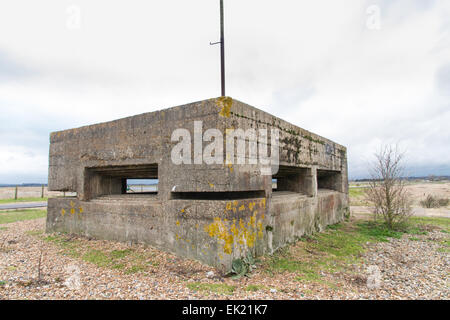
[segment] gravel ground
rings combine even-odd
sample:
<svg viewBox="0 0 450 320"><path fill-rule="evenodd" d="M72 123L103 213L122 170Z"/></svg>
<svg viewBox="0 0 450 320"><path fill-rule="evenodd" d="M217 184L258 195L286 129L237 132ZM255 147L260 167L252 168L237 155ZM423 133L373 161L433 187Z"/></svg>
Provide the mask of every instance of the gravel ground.
<svg viewBox="0 0 450 320"><path fill-rule="evenodd" d="M138 245L129 246L121 243L74 238L81 243L103 250L124 250L131 247L135 252L152 258L153 266L145 271L129 274L124 271L104 267L62 254L62 249L54 243L45 241L38 235L38 231L44 229L46 219L37 219L0 225L0 299L449 299L448 277L449 269L449 250L443 250L443 241L448 241L448 234L437 230L432 230L426 235L413 236L405 234L402 239L393 239L389 242L367 244L367 252L362 257L363 264L350 266L348 271L331 274L322 273L322 280L318 282L300 282L295 279L297 275L293 273L286 273L271 275L261 269L255 270L251 275L237 280L227 277L223 277L215 270L198 262L177 257L146 246ZM188 288L189 283L195 282L228 285L236 287L232 295L203 291L195 291ZM38 264L41 254L41 282L37 281L38 275ZM249 285L258 286L257 291L247 291Z"/></svg>

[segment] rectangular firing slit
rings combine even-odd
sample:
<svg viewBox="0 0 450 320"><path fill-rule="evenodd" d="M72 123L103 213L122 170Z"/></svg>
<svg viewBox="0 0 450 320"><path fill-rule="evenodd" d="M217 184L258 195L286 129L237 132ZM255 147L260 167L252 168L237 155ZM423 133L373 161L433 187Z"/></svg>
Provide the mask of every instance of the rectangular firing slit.
<svg viewBox="0 0 450 320"><path fill-rule="evenodd" d="M218 192L171 192L171 199L176 200L176 199L185 200L233 200L242 199L261 198L265 198L265 190L259 190L257 191L240 191Z"/></svg>

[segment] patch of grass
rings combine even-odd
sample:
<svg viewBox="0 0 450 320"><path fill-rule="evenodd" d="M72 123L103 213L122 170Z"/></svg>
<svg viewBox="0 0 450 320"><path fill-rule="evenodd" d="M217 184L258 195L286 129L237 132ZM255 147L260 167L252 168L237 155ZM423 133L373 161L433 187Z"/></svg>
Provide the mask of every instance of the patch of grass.
<svg viewBox="0 0 450 320"><path fill-rule="evenodd" d="M56 235L50 235L43 238L44 242L45 241L51 242L58 246L62 249L62 254L68 256L75 258L79 258L82 254L84 249L80 241L78 241L75 239L71 239L62 235L58 235L54 234Z"/></svg>
<svg viewBox="0 0 450 320"><path fill-rule="evenodd" d="M0 227L0 231L5 231L9 228L6 227Z"/></svg>
<svg viewBox="0 0 450 320"><path fill-rule="evenodd" d="M264 289L266 287L259 285L255 285L252 284L248 285L245 289L245 291L252 292L256 292Z"/></svg>
<svg viewBox="0 0 450 320"><path fill-rule="evenodd" d="M110 268L114 269L121 270L125 268L125 265L122 263L117 263L115 264Z"/></svg>
<svg viewBox="0 0 450 320"><path fill-rule="evenodd" d="M112 258L117 259L121 259L125 257L131 253L134 252L130 249L127 249L123 250L112 250L110 254Z"/></svg>
<svg viewBox="0 0 450 320"><path fill-rule="evenodd" d="M6 281L4 281L0 280L0 287L4 286L6 283Z"/></svg>
<svg viewBox="0 0 450 320"><path fill-rule="evenodd" d="M278 250L273 256L264 258L262 269L271 274L277 273L288 272L297 274L296 280L326 284L329 288L337 288L334 284L324 281L321 275L321 271L330 272L345 271L349 264L359 263L365 244L369 242L385 242L392 238L400 239L404 234L417 235L426 235L429 231L444 228L440 231L449 232L450 219L446 218L412 217L409 223L398 230L391 230L382 223L370 221L346 222L335 225L328 226L324 232L300 238L295 245ZM444 248L439 248L438 251L448 252L449 241L443 241ZM409 236L410 241L421 241L419 237Z"/></svg>
<svg viewBox="0 0 450 320"><path fill-rule="evenodd" d="M367 205L367 202L364 196L365 194L365 188L349 188L349 199L351 204L354 205L359 205L359 206L363 205Z"/></svg>
<svg viewBox="0 0 450 320"><path fill-rule="evenodd" d="M384 242L388 241L388 238L397 238L397 239L401 238L403 233L399 231L395 231L387 228L384 224L370 221L365 221L367 222L357 223L358 228L358 232L363 235L370 237L374 240Z"/></svg>
<svg viewBox="0 0 450 320"><path fill-rule="evenodd" d="M405 232L412 235L427 235L428 233L423 227L423 225L420 225L410 224L404 227L404 232Z"/></svg>
<svg viewBox="0 0 450 320"><path fill-rule="evenodd" d="M329 225L328 224L327 229L332 230L337 230L341 228L342 226L342 224L338 223L337 224Z"/></svg>
<svg viewBox="0 0 450 320"><path fill-rule="evenodd" d="M104 252L100 250L92 249L85 253L82 258L83 260L94 264L100 267L106 267L113 264L113 259Z"/></svg>
<svg viewBox="0 0 450 320"><path fill-rule="evenodd" d="M324 283L330 287L335 287L334 284L324 282L321 275L321 271L334 272L345 269L348 264L358 262L361 255L364 251L364 245L368 242L373 242L388 241L389 238L400 238L403 233L387 229L381 224L366 221L355 224L351 222L334 225L328 227L325 232L315 234L311 236L301 238L295 246L287 247L277 251L274 255L265 259L263 269L270 273L287 272L298 273L296 280L301 281Z"/></svg>
<svg viewBox="0 0 450 320"><path fill-rule="evenodd" d="M432 217L417 217L415 216L410 218L410 222L413 226L422 225L430 225L439 227L448 232L450 232L450 218Z"/></svg>
<svg viewBox="0 0 450 320"><path fill-rule="evenodd" d="M132 274L145 271L148 268L144 265L133 265L124 272L127 274Z"/></svg>
<svg viewBox="0 0 450 320"><path fill-rule="evenodd" d="M190 290L197 291L203 291L209 293L215 293L228 295L232 295L236 287L234 286L229 285L225 284L214 284L206 283L195 282L191 283L188 283L187 286Z"/></svg>
<svg viewBox="0 0 450 320"><path fill-rule="evenodd" d="M365 192L364 194L364 188L349 188L349 196L352 197L359 197L364 196Z"/></svg>
<svg viewBox="0 0 450 320"><path fill-rule="evenodd" d="M54 243L62 249L62 254L81 259L87 262L95 264L96 266L106 268L118 270L125 270L125 274L132 274L140 272L144 272L151 266L157 266L157 263L153 263L146 255L136 252L131 248L120 250L101 250L84 241L79 240L75 238L71 238L67 236L58 234L52 234L43 238L43 240Z"/></svg>
<svg viewBox="0 0 450 320"><path fill-rule="evenodd" d="M45 217L47 213L47 211L46 210L36 209L27 209L29 210L7 211L0 212L0 224L4 224L11 223L19 221L36 219Z"/></svg>
<svg viewBox="0 0 450 320"><path fill-rule="evenodd" d="M294 255L292 255L290 251L287 247L286 249L282 249L270 259L269 264L265 266L267 270L272 273L285 271L299 273L304 280L316 280L320 279L320 277L317 269L319 261L315 261L315 262L299 260L295 259Z"/></svg>
<svg viewBox="0 0 450 320"><path fill-rule="evenodd" d="M38 236L43 234L44 232L44 230L30 230L32 231L28 231L24 232L28 235L33 236Z"/></svg>

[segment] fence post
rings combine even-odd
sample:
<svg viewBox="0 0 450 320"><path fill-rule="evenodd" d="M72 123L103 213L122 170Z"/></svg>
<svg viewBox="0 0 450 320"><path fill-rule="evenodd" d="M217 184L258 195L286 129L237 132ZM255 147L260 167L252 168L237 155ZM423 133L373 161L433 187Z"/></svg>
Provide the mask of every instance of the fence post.
<svg viewBox="0 0 450 320"><path fill-rule="evenodd" d="M16 186L15 189L15 195L14 199L17 200L18 192L18 186Z"/></svg>
<svg viewBox="0 0 450 320"><path fill-rule="evenodd" d="M44 198L44 185L42 185L41 194L41 198Z"/></svg>

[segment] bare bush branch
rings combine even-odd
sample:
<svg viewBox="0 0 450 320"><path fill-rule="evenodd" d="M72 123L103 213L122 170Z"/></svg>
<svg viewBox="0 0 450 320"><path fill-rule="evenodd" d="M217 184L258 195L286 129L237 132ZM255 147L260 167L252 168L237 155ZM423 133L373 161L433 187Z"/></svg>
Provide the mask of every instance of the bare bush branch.
<svg viewBox="0 0 450 320"><path fill-rule="evenodd" d="M373 206L373 213L376 220L379 215L383 219L387 226L392 229L397 225L406 222L411 215L411 197L405 187L403 163L404 154L398 151L398 147L384 146L375 155L375 160L370 171L371 179L369 186L366 190L366 200L370 202Z"/></svg>

